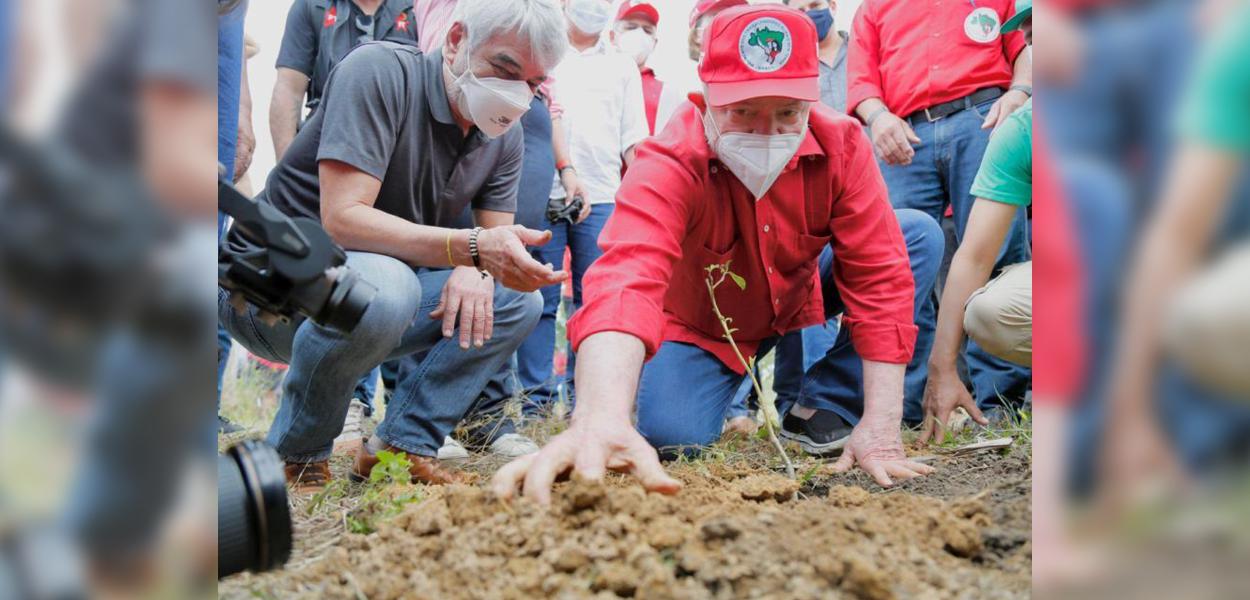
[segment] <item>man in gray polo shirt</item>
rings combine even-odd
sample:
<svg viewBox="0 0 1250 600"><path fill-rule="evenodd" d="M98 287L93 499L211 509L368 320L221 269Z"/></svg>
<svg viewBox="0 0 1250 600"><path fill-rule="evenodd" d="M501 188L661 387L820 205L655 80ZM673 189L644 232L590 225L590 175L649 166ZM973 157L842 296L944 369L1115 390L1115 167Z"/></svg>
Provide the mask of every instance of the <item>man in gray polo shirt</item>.
<svg viewBox="0 0 1250 600"><path fill-rule="evenodd" d="M566 275L534 261L524 246L545 244L551 234L512 225L523 149L521 130L511 127L529 107L532 94L563 53L563 16L555 0L461 0L442 51L423 56L416 48L384 42L367 43L350 53L330 75L320 108L299 132L258 198L289 215L319 219L333 238L348 250L347 264L380 290L356 328L345 335L308 321L268 326L252 310L237 315L222 292L219 305L220 320L235 338L261 357L289 363L282 400L268 438L287 462L287 477L299 490L314 491L329 481L327 458L343 422L354 382L384 360L429 350L421 366L405 374L374 437L360 447L351 475L366 478L383 448L410 454L413 479L438 484L460 480L459 474L442 469L432 457L491 377L535 326L543 304L535 289L562 281ZM448 228L470 205L478 228L470 230Z"/></svg>

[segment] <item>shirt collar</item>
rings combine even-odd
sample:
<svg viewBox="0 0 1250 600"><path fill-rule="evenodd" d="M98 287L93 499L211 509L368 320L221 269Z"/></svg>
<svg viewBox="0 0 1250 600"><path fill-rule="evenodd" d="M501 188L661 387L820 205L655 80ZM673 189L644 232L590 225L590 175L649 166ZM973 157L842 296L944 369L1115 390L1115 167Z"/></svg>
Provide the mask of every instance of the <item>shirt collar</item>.
<svg viewBox="0 0 1250 600"><path fill-rule="evenodd" d="M427 103L432 117L438 122L449 125L456 125L447 94L443 66L443 54L440 48L424 55L423 65L425 72Z"/></svg>
<svg viewBox="0 0 1250 600"><path fill-rule="evenodd" d="M785 166L784 171L790 171L797 167L800 159L810 156L824 156L825 154L822 148L812 132L809 126L799 147L795 154Z"/></svg>

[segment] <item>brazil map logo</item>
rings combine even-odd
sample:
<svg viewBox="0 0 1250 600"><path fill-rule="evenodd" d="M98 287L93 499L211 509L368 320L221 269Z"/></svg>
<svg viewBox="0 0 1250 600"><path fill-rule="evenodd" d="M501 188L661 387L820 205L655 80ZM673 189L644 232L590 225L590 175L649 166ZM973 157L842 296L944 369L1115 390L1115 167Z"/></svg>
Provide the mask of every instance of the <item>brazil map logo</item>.
<svg viewBox="0 0 1250 600"><path fill-rule="evenodd" d="M743 30L739 42L739 52L744 63L756 72L772 72L781 68L787 63L792 51L792 40L791 33L785 25L775 18L765 17L754 21Z"/></svg>

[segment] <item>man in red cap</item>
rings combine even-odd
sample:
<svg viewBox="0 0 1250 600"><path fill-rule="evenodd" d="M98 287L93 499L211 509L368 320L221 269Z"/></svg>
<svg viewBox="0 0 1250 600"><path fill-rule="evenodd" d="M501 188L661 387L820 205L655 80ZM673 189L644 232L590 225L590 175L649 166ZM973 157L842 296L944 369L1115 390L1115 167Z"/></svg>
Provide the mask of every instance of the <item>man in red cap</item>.
<svg viewBox="0 0 1250 600"><path fill-rule="evenodd" d="M579 355L576 372L579 396L569 429L552 439L541 452L512 462L495 476L493 489L505 499L520 489L541 503L549 502L551 483L569 470L595 480L608 469L631 472L650 490L674 494L681 486L659 466L657 448L666 456L693 451L719 438L724 414L746 371L724 336L705 283L708 265L729 263L736 278L715 290L719 310L733 321L737 347L747 358L768 351L782 334L844 314L840 340L825 358L843 385L841 393L818 407L799 406L786 419L806 422L823 412L824 435L810 441L843 450L839 470L858 465L883 485L931 472L930 467L906 460L900 436L904 374L917 334L913 310L917 297L931 293L944 246L938 223L919 211L892 209L869 142L857 122L819 104L816 28L803 13L776 4L729 8L709 24L706 52L699 68L706 94L683 106L661 134L643 143L617 196L618 209L599 241L605 253L586 275L584 306L569 323L570 339ZM637 398L637 428L630 426Z"/></svg>
<svg viewBox="0 0 1250 600"><path fill-rule="evenodd" d="M609 35L611 42L623 53L631 57L638 66L641 78L644 106L650 135L654 135L657 130L657 113L665 87L664 82L658 79L653 70L645 64L656 47L656 32L660 15L652 4L639 0L625 0L619 7L614 23Z"/></svg>
<svg viewBox="0 0 1250 600"><path fill-rule="evenodd" d="M1020 32L1001 33L1001 25L1015 13L1014 0L941 0L937 2L912 2L900 0L864 0L855 16L848 58L848 110L868 127L894 207L919 209L940 222L950 207L956 238L961 241L975 199L970 191L993 130L1031 97L1031 55ZM1032 379L1028 368L996 359L970 340L964 353L976 401L983 410L998 409L1004 398L1009 405L1022 401ZM995 269L1029 260L1026 210L1020 208L1004 244ZM936 319L936 296L924 297L918 320L922 333L917 342L916 362L924 363L933 344L932 332ZM925 383L922 370L908 378L905 390L908 420L916 419ZM824 395L825 389L803 389L800 395Z"/></svg>

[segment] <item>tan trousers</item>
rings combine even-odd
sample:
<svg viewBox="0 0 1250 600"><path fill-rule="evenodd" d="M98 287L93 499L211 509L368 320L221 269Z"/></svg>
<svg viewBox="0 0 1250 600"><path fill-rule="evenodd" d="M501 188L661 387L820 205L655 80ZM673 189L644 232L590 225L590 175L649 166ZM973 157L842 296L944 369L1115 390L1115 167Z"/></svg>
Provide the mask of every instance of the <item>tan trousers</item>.
<svg viewBox="0 0 1250 600"><path fill-rule="evenodd" d="M1166 351L1201 382L1223 392L1250 399L1250 243L1242 243L1224 254L1210 267L1196 276L1179 290L1170 308L1164 317L1164 343Z"/></svg>
<svg viewBox="0 0 1250 600"><path fill-rule="evenodd" d="M994 280L972 294L965 306L964 326L966 334L989 353L1004 360L1020 365L1031 366L1032 348L1032 261L1007 266Z"/></svg>

